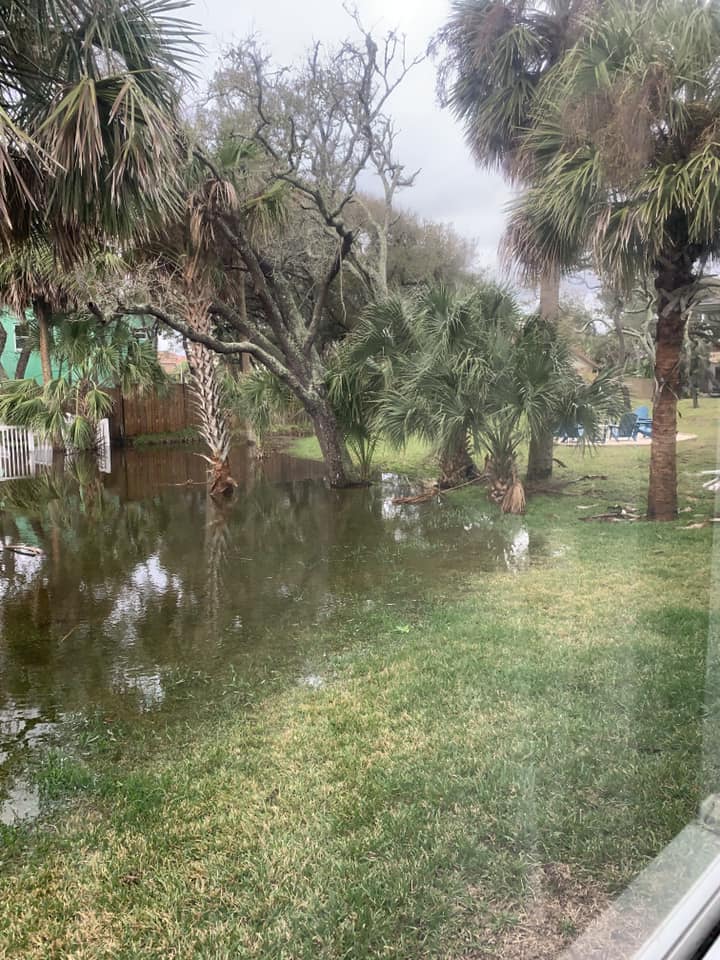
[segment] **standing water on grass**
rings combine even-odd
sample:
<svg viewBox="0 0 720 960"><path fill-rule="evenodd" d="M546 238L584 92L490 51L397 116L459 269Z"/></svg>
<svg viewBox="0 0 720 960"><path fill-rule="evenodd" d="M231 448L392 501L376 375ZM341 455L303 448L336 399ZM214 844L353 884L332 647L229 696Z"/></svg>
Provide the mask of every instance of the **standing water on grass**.
<svg viewBox="0 0 720 960"><path fill-rule="evenodd" d="M111 474L101 475L91 462L60 463L53 472L0 484L0 530L5 548L0 553L0 823L34 815L39 807L26 768L38 752L84 717L101 716L109 723L181 709L193 684L210 701L232 677L283 673L316 686L322 683L322 661L336 623L349 621L354 603L381 607L418 602L446 578L496 569L522 570L542 545L530 541L521 520L500 517L479 491L473 507L455 505L451 499L412 505L395 505L392 498L411 492L408 483L388 474L370 488L335 492L323 485L321 465L277 454L258 464L243 447L234 452L232 470L239 484L234 500L218 508L208 499L203 482L204 461L189 449L159 448L114 454ZM12 544L30 547L26 553L7 549Z"/></svg>

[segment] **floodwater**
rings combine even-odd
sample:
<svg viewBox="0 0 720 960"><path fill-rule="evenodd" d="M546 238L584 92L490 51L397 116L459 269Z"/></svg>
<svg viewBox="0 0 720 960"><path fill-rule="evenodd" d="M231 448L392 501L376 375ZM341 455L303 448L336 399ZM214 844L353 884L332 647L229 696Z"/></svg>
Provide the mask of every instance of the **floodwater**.
<svg viewBox="0 0 720 960"><path fill-rule="evenodd" d="M38 797L31 778L32 763L47 745L66 734L82 716L137 718L180 710L186 685L202 679L199 695L209 698L221 693L229 675L261 676L263 669L280 672L314 686L322 685L322 656L333 643L333 626L360 606L419 602L445 578L499 568L521 571L543 547L531 539L519 518L501 518L479 493L474 507L461 507L446 499L418 505L393 505L392 498L412 492L406 481L389 475L368 489L332 491L322 483L322 466L277 453L258 464L245 447L233 452L233 474L240 484L233 502L219 509L208 499L203 483L205 462L188 447L113 451L111 471L102 475L91 460L60 464L43 475L0 483L0 650L0 822L9 823L38 814ZM30 556L6 548L18 543L40 549Z"/></svg>

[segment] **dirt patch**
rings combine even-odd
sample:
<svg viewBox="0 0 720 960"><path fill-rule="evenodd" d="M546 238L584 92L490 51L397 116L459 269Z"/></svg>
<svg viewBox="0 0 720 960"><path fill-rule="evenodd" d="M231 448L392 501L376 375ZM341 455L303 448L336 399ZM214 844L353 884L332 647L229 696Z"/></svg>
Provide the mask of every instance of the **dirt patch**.
<svg viewBox="0 0 720 960"><path fill-rule="evenodd" d="M462 954L460 960L556 960L564 948L576 940L583 930L607 908L611 898L602 889L573 873L573 867L563 863L549 863L537 868L531 879L531 887L525 907L517 914L517 907L506 906L507 913L516 913L517 918L511 927L498 931L488 931L485 945L480 950Z"/></svg>

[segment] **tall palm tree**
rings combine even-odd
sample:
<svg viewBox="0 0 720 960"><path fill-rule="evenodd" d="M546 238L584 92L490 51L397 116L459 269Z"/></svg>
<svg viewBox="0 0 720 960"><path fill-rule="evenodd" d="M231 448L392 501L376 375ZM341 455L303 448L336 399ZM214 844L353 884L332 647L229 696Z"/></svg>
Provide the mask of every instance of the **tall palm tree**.
<svg viewBox="0 0 720 960"><path fill-rule="evenodd" d="M229 463L231 438L224 407L218 354L200 342L188 341L186 346L191 377L189 387L200 424L200 433L207 446L209 454L206 458L210 466L209 491L212 496L230 496L234 490L235 482L231 476ZM188 300L186 312L187 321L193 330L207 335L211 334L212 326L207 300Z"/></svg>
<svg viewBox="0 0 720 960"><path fill-rule="evenodd" d="M155 219L178 205L177 179L174 173L178 151L176 118L180 85L192 49L194 29L174 15L182 5L175 0L19 0L0 9L0 242L6 247L32 236L47 234L58 251L70 258L89 237L126 235L149 227Z"/></svg>
<svg viewBox="0 0 720 960"><path fill-rule="evenodd" d="M439 73L440 95L464 126L468 143L476 159L487 168L500 168L512 182L526 184L531 174L526 153L521 156L519 149L525 130L533 122L535 104L552 69L576 38L581 14L587 10L590 0L455 0L450 18L438 36L438 43L447 52ZM528 480L543 480L552 475L552 433L533 433L530 444ZM539 314L549 320L557 317L559 305L560 269L549 262L539 275L540 296Z"/></svg>
<svg viewBox="0 0 720 960"><path fill-rule="evenodd" d="M602 16L588 19L581 39L557 65L521 147L534 159L536 183L519 202L510 228L511 242L522 259L541 271L549 264L571 264L582 246L591 251L597 271L628 290L638 278L653 276L656 295L655 392L648 509L650 519L671 520L677 515L676 437L681 355L688 314L700 289L698 281L704 262L720 253L720 150L717 132L720 127L720 7L702 0L640 0L631 4L612 0L604 6Z"/></svg>
<svg viewBox="0 0 720 960"><path fill-rule="evenodd" d="M0 246L3 250L1 297L21 314L32 304L38 327L43 383L50 383L50 313L64 308L67 294L59 280L64 268L105 238L114 242L145 233L179 205L177 116L180 88L194 40L195 28L174 15L184 4L175 0L24 0L2 6L0 17ZM24 353L19 366L22 374L28 357Z"/></svg>

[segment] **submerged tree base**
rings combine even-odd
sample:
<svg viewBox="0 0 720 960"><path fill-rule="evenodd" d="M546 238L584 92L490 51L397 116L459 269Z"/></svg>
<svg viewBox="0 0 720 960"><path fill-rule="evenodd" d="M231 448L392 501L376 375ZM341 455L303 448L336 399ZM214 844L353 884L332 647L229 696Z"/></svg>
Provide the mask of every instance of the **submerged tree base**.
<svg viewBox="0 0 720 960"><path fill-rule="evenodd" d="M216 499L223 498L228 498L232 496L237 486L237 482L230 474L230 468L227 460L219 463L212 463L211 466L209 480L209 491L211 496Z"/></svg>

